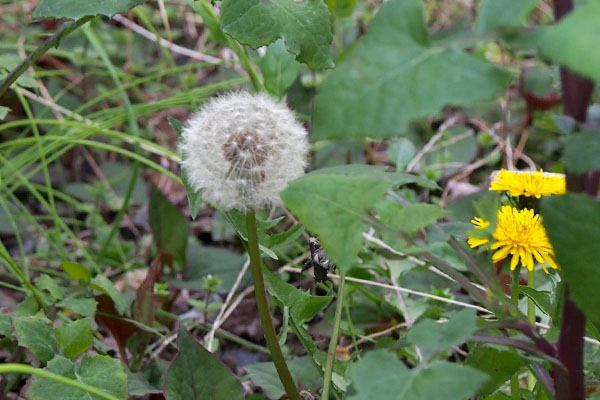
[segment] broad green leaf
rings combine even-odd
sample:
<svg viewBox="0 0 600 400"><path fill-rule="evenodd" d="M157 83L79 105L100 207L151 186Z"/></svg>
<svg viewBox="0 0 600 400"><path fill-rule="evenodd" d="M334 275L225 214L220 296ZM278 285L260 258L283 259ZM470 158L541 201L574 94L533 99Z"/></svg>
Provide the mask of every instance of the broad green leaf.
<svg viewBox="0 0 600 400"><path fill-rule="evenodd" d="M129 308L129 302L125 296L119 291L109 279L103 275L97 275L92 279L90 283L92 288L100 291L110 297L113 302L114 302L115 308L120 315L126 315Z"/></svg>
<svg viewBox="0 0 600 400"><path fill-rule="evenodd" d="M48 275L42 273L37 279L35 283L36 287L40 289L48 292L52 298L56 300L60 300L65 297L65 292L63 288L52 278Z"/></svg>
<svg viewBox="0 0 600 400"><path fill-rule="evenodd" d="M528 15L533 11L540 0L485 0L480 7L475 29L480 32L502 28L508 28L520 26L525 20Z"/></svg>
<svg viewBox="0 0 600 400"><path fill-rule="evenodd" d="M180 324L178 336L178 352L169 369L166 379L164 392L167 400L201 400L206 399L219 400L242 399L244 395L243 388L235 376L209 352L195 340L182 324Z"/></svg>
<svg viewBox="0 0 600 400"><path fill-rule="evenodd" d="M84 355L79 365L59 355L49 362L46 369L51 372L61 375L87 385L95 387L119 399L127 399L127 376L120 361L107 356L94 356ZM27 391L30 400L100 400L100 397L92 395L87 392L47 379L35 377Z"/></svg>
<svg viewBox="0 0 600 400"><path fill-rule="evenodd" d="M85 317L94 318L96 313L97 304L95 299L89 298L74 298L72 299L64 300L57 305L68 310L72 313Z"/></svg>
<svg viewBox="0 0 600 400"><path fill-rule="evenodd" d="M283 39L286 49L296 56L297 60L315 69L332 68L334 65L330 55L329 46L332 39L329 10L322 0L307 0L300 2L293 0L223 0L221 7L221 26L223 31L242 43L255 48L268 45L274 42L279 38Z"/></svg>
<svg viewBox="0 0 600 400"><path fill-rule="evenodd" d="M91 345L93 340L92 331L92 320L89 318L84 318L69 323L65 323L61 326L54 329L54 333L59 347L64 356L68 358L74 358L84 353Z"/></svg>
<svg viewBox="0 0 600 400"><path fill-rule="evenodd" d="M485 62L451 45L431 43L425 23L423 10L419 0L391 0L383 5L371 25L368 33L358 40L348 52L340 66L330 73L317 94L315 108L314 139L363 137L367 136L380 138L404 134L409 122L414 119L437 113L446 105L465 105L492 99L509 85L512 79L509 73Z"/></svg>
<svg viewBox="0 0 600 400"><path fill-rule="evenodd" d="M330 258L341 270L346 271L352 266L362 245L362 233L367 227L365 220L369 211L383 196L390 185L388 181L372 176L327 174L322 172L315 174L311 173L290 183L287 189L282 192L281 196L286 206L296 215L309 231L319 236L321 242Z"/></svg>
<svg viewBox="0 0 600 400"><path fill-rule="evenodd" d="M10 315L8 314L4 314L0 313L0 336L3 336L12 338L13 335L11 325L10 319Z"/></svg>
<svg viewBox="0 0 600 400"><path fill-rule="evenodd" d="M273 363L271 362L262 362L243 366L253 383L261 387L270 398L277 399L281 398L285 392ZM290 372L297 383L308 390L312 393L316 393L321 387L323 379L310 357L304 356L287 361Z"/></svg>
<svg viewBox="0 0 600 400"><path fill-rule="evenodd" d="M386 153L391 161L396 167L400 171L405 169L408 164L416 154L416 149L413 143L409 139L405 138L399 138L398 140L391 143L387 148Z"/></svg>
<svg viewBox="0 0 600 400"><path fill-rule="evenodd" d="M195 220L200 209L202 205L202 191L195 191L191 186L184 170L182 168L181 173L182 181L185 187L192 220ZM184 123L170 116L168 118L169 123L179 139L181 135L185 127Z"/></svg>
<svg viewBox="0 0 600 400"><path fill-rule="evenodd" d="M185 264L185 256L186 248L189 232L189 225L186 219L172 203L153 185L152 186L149 209L149 222L157 247L161 250L172 255L182 268Z"/></svg>
<svg viewBox="0 0 600 400"><path fill-rule="evenodd" d="M431 400L466 399L474 395L478 390L488 379L487 375L471 367L453 363L441 362L427 368L408 369L403 362L399 360L393 355L383 350L379 350L369 353L351 367L352 385L352 393L347 399L352 400L391 399L414 400Z"/></svg>
<svg viewBox="0 0 600 400"><path fill-rule="evenodd" d="M484 386L480 388L477 394L483 396L488 395L494 392L522 367L527 365L527 361L514 351L506 351L484 346L477 346L471 350L465 364L470 366L486 373L491 378Z"/></svg>
<svg viewBox="0 0 600 400"><path fill-rule="evenodd" d="M600 169L600 132L596 131L594 132L586 132L569 135L566 139L563 157L563 161L565 165L565 169L574 173L586 173L595 170Z"/></svg>
<svg viewBox="0 0 600 400"><path fill-rule="evenodd" d="M32 316L28 317L13 317L12 322L16 338L20 346L29 349L35 358L43 362L51 360L56 354L58 346L51 326L48 321L38 316Z"/></svg>
<svg viewBox="0 0 600 400"><path fill-rule="evenodd" d="M540 38L540 47L543 55L554 62L560 64L565 65L575 72L600 82L600 53L591 50L600 40L600 2L592 0L586 2L560 20L555 26L548 28Z"/></svg>
<svg viewBox="0 0 600 400"><path fill-rule="evenodd" d="M148 394L159 393L163 393L164 382L166 371L168 367L168 363L159 358L152 358L144 367L141 371L134 373L128 370L126 372L128 376L128 394L131 396L144 396Z"/></svg>
<svg viewBox="0 0 600 400"><path fill-rule="evenodd" d="M332 296L312 296L308 293L301 290L285 282L274 273L264 267L265 282L270 293L282 303L290 308L290 317L299 325L309 321L317 314L325 308L332 300Z"/></svg>
<svg viewBox="0 0 600 400"><path fill-rule="evenodd" d="M293 227L286 231L281 233L270 235L266 241L265 245L269 248L273 248L295 240L304 232L304 228L302 224L297 224L293 226Z"/></svg>
<svg viewBox="0 0 600 400"><path fill-rule="evenodd" d="M37 19L40 18L63 18L78 19L85 16L92 15L103 15L111 17L116 14L124 13L143 2L143 0L104 0L100 1L94 0L42 0L34 11L33 17Z"/></svg>
<svg viewBox="0 0 600 400"><path fill-rule="evenodd" d="M325 0L328 7L331 13L335 15L339 18L343 18L352 15L356 6L357 0Z"/></svg>
<svg viewBox="0 0 600 400"><path fill-rule="evenodd" d="M408 234L417 232L421 229L435 222L446 214L439 206L423 203L408 205L403 207L394 203L390 203L395 205L394 210L391 215L386 216L384 224L395 231Z"/></svg>
<svg viewBox="0 0 600 400"><path fill-rule="evenodd" d="M0 106L0 120L3 120L6 116L11 110L10 108L4 106Z"/></svg>
<svg viewBox="0 0 600 400"><path fill-rule="evenodd" d="M80 280L87 283L90 281L91 274L88 268L84 265L79 263L71 262L64 262L60 264L60 267L64 269L71 278L75 280Z"/></svg>
<svg viewBox="0 0 600 400"><path fill-rule="evenodd" d="M518 291L530 298L541 311L548 316L552 316L553 312L551 293L534 289L527 286L520 286Z"/></svg>
<svg viewBox="0 0 600 400"><path fill-rule="evenodd" d="M261 70L264 80L265 87L269 93L278 98L282 98L285 92L293 83L299 75L301 64L297 62L294 56L286 50L282 40L279 39L268 46L265 56L261 59L260 64Z"/></svg>
<svg viewBox="0 0 600 400"><path fill-rule="evenodd" d="M436 322L428 319L415 324L408 332L407 336L407 340L411 343L419 347L424 354L431 354L447 350L466 342L476 329L476 319L475 312L471 309L464 309L447 322L442 324Z"/></svg>
<svg viewBox="0 0 600 400"><path fill-rule="evenodd" d="M175 285L182 288L198 289L201 285L204 278L210 275L220 278L221 282L218 293L226 294L230 291L235 281L247 258L243 255L224 248L208 246L202 246L196 238L191 238L188 244L187 255L188 262L183 272L183 281L172 282ZM250 274L246 272L241 284L245 285L249 282Z"/></svg>
<svg viewBox="0 0 600 400"><path fill-rule="evenodd" d="M569 286L571 296L577 305L593 320L600 320L600 300L597 283L600 282L600 270L598 266L598 260L600 256L598 241L600 237L600 202L589 196L582 194L567 193L559 196L542 197L541 212L547 232L556 254L556 261L561 267L561 276Z"/></svg>

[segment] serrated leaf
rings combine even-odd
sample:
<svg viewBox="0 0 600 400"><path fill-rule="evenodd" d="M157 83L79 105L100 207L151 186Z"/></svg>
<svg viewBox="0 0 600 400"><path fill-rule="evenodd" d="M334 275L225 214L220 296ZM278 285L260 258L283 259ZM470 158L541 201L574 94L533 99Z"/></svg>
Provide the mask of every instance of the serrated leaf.
<svg viewBox="0 0 600 400"><path fill-rule="evenodd" d="M469 354L466 361L466 364L487 374L490 378L486 384L476 393L481 396L489 395L495 391L523 366L527 365L527 361L514 351L505 351L483 346L476 346Z"/></svg>
<svg viewBox="0 0 600 400"><path fill-rule="evenodd" d="M597 131L593 132L584 132L570 135L566 137L565 147L563 156L563 160L566 170L575 173L585 173L600 169L600 132Z"/></svg>
<svg viewBox="0 0 600 400"><path fill-rule="evenodd" d="M425 320L416 324L408 331L407 340L421 349L424 354L431 354L447 350L466 342L476 329L476 318L474 310L470 309L465 309L458 313L446 323L440 324L432 320Z"/></svg>
<svg viewBox="0 0 600 400"><path fill-rule="evenodd" d="M284 305L290 308L290 316L296 324L300 325L310 320L327 306L332 300L332 296L312 296L308 293L300 290L284 281L268 269L264 269L265 281L268 289L271 294Z"/></svg>
<svg viewBox="0 0 600 400"><path fill-rule="evenodd" d="M571 296L575 303L593 320L600 320L600 300L597 282L600 282L600 269L596 266L600 255L598 244L600 236L600 202L589 196L582 194L567 193L559 196L542 197L541 210L543 221L556 254L556 261L561 267L561 276L569 286Z"/></svg>
<svg viewBox="0 0 600 400"><path fill-rule="evenodd" d="M65 297L65 292L63 288L53 279L47 274L41 274L37 279L35 283L36 287L42 290L46 291L56 300L60 300Z"/></svg>
<svg viewBox="0 0 600 400"><path fill-rule="evenodd" d="M32 316L28 317L12 317L12 323L16 337L20 346L27 348L31 351L35 358L43 362L51 360L56 354L58 346L54 336L53 330L48 322L38 316Z"/></svg>
<svg viewBox="0 0 600 400"><path fill-rule="evenodd" d="M60 264L60 267L64 269L71 278L75 280L80 280L87 283L90 281L91 274L88 268L84 265L79 263L71 262L64 262Z"/></svg>
<svg viewBox="0 0 600 400"><path fill-rule="evenodd" d="M61 18L78 19L90 15L104 15L110 17L116 14L123 13L144 2L141 0L104 0L100 1L94 0L42 0L34 11L33 18Z"/></svg>
<svg viewBox="0 0 600 400"><path fill-rule="evenodd" d="M430 41L425 22L424 13L419 0L391 0L382 6L377 16L370 26L369 32L358 40L348 52L343 61L325 80L316 98L314 122L314 139L369 137L380 138L404 134L410 120L438 113L446 105L464 105L490 100L508 86L512 79L510 74L475 57L450 44L438 45Z"/></svg>
<svg viewBox="0 0 600 400"><path fill-rule="evenodd" d="M209 352L195 340L181 323L179 329L177 346L179 350L168 371L165 384L164 394L168 400L201 400L206 399L219 400L242 399L245 394L240 383L232 373Z"/></svg>
<svg viewBox="0 0 600 400"><path fill-rule="evenodd" d="M175 206L169 202L167 198L153 185L151 191L149 210L149 222L157 247L161 250L172 255L182 268L185 264L185 254L189 231L189 227L188 222Z"/></svg>
<svg viewBox="0 0 600 400"><path fill-rule="evenodd" d="M307 0L300 2L293 0L223 0L221 7L221 27L223 31L242 43L255 48L268 45L280 38L284 41L286 49L296 56L297 60L315 69L330 68L334 66L330 53L329 47L332 37L330 22L330 15L327 7L322 0Z"/></svg>
<svg viewBox="0 0 600 400"><path fill-rule="evenodd" d="M353 393L347 398L351 400L392 399L413 400L433 400L466 399L474 395L477 391L488 379L487 375L473 368L454 363L441 362L425 369L421 368L409 369L393 355L383 350L377 350L366 355L352 366L351 370Z"/></svg>
<svg viewBox="0 0 600 400"><path fill-rule="evenodd" d="M600 53L591 50L600 40L600 1L587 1L559 21L556 25L549 28L540 36L539 43L542 54L556 63L565 65L575 72L600 82Z"/></svg>
<svg viewBox="0 0 600 400"><path fill-rule="evenodd" d="M127 399L127 376L120 361L107 356L94 356L84 355L80 364L76 364L72 361L60 356L56 357L48 363L47 370L53 373L58 374L96 388L119 399ZM101 398L84 391L52 380L35 377L27 390L28 398L32 400L100 400Z"/></svg>
<svg viewBox="0 0 600 400"><path fill-rule="evenodd" d="M479 10L479 14L476 23L476 31L481 32L501 28L517 27L521 25L529 14L533 11L540 0L485 0L482 4Z"/></svg>
<svg viewBox="0 0 600 400"><path fill-rule="evenodd" d="M70 358L76 357L84 353L91 345L93 340L92 331L92 322L90 318L85 318L63 324L63 325L54 329L54 332L59 348L65 357Z"/></svg>
<svg viewBox="0 0 600 400"><path fill-rule="evenodd" d="M280 39L268 46L265 56L261 59L260 64L261 70L264 80L264 84L267 91L277 98L282 98L285 92L293 83L299 75L301 64L297 62L294 56L286 50L283 41Z"/></svg>
<svg viewBox="0 0 600 400"><path fill-rule="evenodd" d="M125 296L120 292L108 278L102 275L98 275L92 279L90 283L91 287L95 289L100 291L110 297L114 304L115 308L120 315L126 315L129 308L129 302Z"/></svg>
<svg viewBox="0 0 600 400"><path fill-rule="evenodd" d="M381 179L376 176L329 174L325 172L307 174L291 183L280 195L286 205L311 232L319 236L321 242L330 258L341 270L346 271L352 266L362 245L362 233L367 227L365 220L370 209L383 197L390 185L388 181Z"/></svg>

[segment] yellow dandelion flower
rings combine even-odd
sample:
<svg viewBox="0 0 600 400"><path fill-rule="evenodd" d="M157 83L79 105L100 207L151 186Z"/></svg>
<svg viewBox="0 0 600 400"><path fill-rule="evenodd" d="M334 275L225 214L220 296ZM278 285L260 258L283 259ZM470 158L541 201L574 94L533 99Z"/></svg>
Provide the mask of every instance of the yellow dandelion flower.
<svg viewBox="0 0 600 400"><path fill-rule="evenodd" d="M505 191L516 197L522 195L529 197L535 197L539 199L543 196L566 193L566 180L564 175L560 174L545 173L543 170L530 172L531 171L510 171L504 169L495 173L489 190L494 191Z"/></svg>
<svg viewBox="0 0 600 400"><path fill-rule="evenodd" d="M546 273L548 272L545 266L546 263L555 269L559 268L554 258L554 249L550 242L545 229L542 223L542 217L535 214L533 210L529 209L518 210L518 209L508 205L502 207L497 213L497 225L493 237L496 241L491 246L491 250L498 250L493 254L492 261L497 262L506 258L510 254L512 257L510 268L514 270L519 262L529 270L533 270L534 266L534 259L542 265Z"/></svg>
<svg viewBox="0 0 600 400"><path fill-rule="evenodd" d="M467 242L471 248L474 248L480 246L489 242L489 239L487 238L468 237L468 241ZM470 222L478 229L485 229L490 225L490 221L487 221L482 218L478 217L474 217Z"/></svg>

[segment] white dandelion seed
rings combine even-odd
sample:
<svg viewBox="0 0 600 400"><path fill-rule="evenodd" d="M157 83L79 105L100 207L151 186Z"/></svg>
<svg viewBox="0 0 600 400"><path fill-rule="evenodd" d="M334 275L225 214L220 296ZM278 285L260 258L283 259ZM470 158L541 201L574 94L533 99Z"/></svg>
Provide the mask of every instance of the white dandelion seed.
<svg viewBox="0 0 600 400"><path fill-rule="evenodd" d="M237 92L218 97L203 105L200 110L189 119L183 132L179 149L182 156L182 166L193 189L202 190L204 199L227 209L235 208L243 211L252 208L261 208L280 204L279 192L285 188L288 182L304 174L305 159L308 149L307 132L295 118L293 113L285 104L276 102L265 94L252 94L244 92Z"/></svg>

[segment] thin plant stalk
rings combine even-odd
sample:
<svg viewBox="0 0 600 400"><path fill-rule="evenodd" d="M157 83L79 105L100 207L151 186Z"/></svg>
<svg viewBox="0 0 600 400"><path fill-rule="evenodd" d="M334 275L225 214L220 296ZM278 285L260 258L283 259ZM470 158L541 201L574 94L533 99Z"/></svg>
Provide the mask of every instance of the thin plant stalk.
<svg viewBox="0 0 600 400"><path fill-rule="evenodd" d="M278 342L277 336L272 319L268 302L258 243L258 235L255 211L252 209L247 212L246 217L248 236L248 251L250 258L250 267L255 289L255 295L258 311L267 345L277 372L289 399L292 400L299 400L301 399L295 383L289 370L283 354Z"/></svg>
<svg viewBox="0 0 600 400"><path fill-rule="evenodd" d="M534 301L530 298L528 298L528 303L527 314L529 322L534 326L536 322L536 307ZM528 287L535 290L535 270L528 270ZM535 376L531 370L528 373L528 389L533 391L535 386L536 380Z"/></svg>
<svg viewBox="0 0 600 400"><path fill-rule="evenodd" d="M329 345L324 375L324 381L322 395L322 400L329 400L329 394L334 362L336 355L337 344L343 306L344 294L344 288L345 276L344 272L340 272L340 278L338 288L337 301L332 334Z"/></svg>
<svg viewBox="0 0 600 400"><path fill-rule="evenodd" d="M511 299L518 309L519 292L520 274L520 270L517 266L513 272L513 279L511 291ZM520 400L520 391L519 372L517 371L511 378L511 400Z"/></svg>

